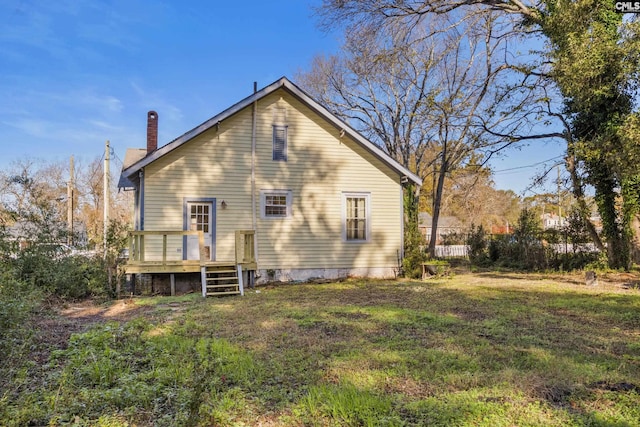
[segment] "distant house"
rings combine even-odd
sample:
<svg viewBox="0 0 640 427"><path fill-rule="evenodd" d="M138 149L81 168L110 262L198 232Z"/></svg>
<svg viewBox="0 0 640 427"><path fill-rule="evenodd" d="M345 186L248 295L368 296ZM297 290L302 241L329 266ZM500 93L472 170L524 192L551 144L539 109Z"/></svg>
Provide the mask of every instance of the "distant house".
<svg viewBox="0 0 640 427"><path fill-rule="evenodd" d="M465 230L462 224L455 216L440 216L438 219L437 235L436 240L436 244L442 244L444 237L449 234L461 233ZM432 217L429 213L423 212L419 214L418 222L419 224L419 230L427 243L430 241L432 232Z"/></svg>
<svg viewBox="0 0 640 427"><path fill-rule="evenodd" d="M132 234L131 257L125 269L127 273L158 274L174 274L200 272L203 294L213 291L223 276L214 274L216 270L238 271L238 281L298 280L355 276L393 277L403 248L403 184L410 182L421 185L421 180L285 78L281 78L163 146L157 149L158 115L153 111L148 114L147 148L128 150L119 186L135 191L135 230Z"/></svg>
<svg viewBox="0 0 640 427"><path fill-rule="evenodd" d="M563 228L566 224L566 218L565 218L554 213L545 213L541 215L542 226L543 230L554 229L559 229Z"/></svg>
<svg viewBox="0 0 640 427"><path fill-rule="evenodd" d="M511 225L508 222L504 225L497 225L495 224L491 225L490 230L490 234L494 235L498 235L511 234L513 231L513 226Z"/></svg>
<svg viewBox="0 0 640 427"><path fill-rule="evenodd" d="M37 231L37 229L29 223L19 221L14 223L11 225L6 227L5 232L5 237L7 241L12 243L13 250L24 250L29 246L30 242L34 240L33 238L29 239L28 236L33 236Z"/></svg>
<svg viewBox="0 0 640 427"><path fill-rule="evenodd" d="M6 227L6 237L9 241L14 243L16 249L23 250L33 243L37 241L41 238L40 234L42 231L40 226L36 223L25 221L18 221ZM73 246L85 248L88 243L88 237L85 222L74 221ZM64 243L67 241L66 236L55 239L56 241L51 243ZM61 230L66 234L66 224L60 224Z"/></svg>

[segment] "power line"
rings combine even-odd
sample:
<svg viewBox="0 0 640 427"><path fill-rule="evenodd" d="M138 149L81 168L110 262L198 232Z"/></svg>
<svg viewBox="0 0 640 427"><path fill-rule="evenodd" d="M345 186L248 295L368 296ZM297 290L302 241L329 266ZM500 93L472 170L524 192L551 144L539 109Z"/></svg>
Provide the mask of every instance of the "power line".
<svg viewBox="0 0 640 427"><path fill-rule="evenodd" d="M555 160L557 160L564 157L565 156L562 155L538 162L532 164L526 165L510 168L492 171L492 173L499 173L504 172L513 171L530 168L542 164Z"/></svg>
<svg viewBox="0 0 640 427"><path fill-rule="evenodd" d="M93 180L99 168L95 168L97 169L94 169L93 174L92 173L90 180L89 178L89 182L93 182ZM104 159L104 151L99 162L100 164Z"/></svg>
<svg viewBox="0 0 640 427"><path fill-rule="evenodd" d="M120 165L121 169L123 166L123 162L119 157L116 152L115 152L112 147L111 152L111 154L115 160L117 160Z"/></svg>

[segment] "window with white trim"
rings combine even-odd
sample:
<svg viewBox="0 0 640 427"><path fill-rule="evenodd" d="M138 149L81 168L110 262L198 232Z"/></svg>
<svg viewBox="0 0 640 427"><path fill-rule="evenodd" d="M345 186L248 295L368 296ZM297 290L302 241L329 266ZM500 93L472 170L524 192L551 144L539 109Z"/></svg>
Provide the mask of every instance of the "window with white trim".
<svg viewBox="0 0 640 427"><path fill-rule="evenodd" d="M370 193L343 193L343 238L347 241L368 241L370 234Z"/></svg>
<svg viewBox="0 0 640 427"><path fill-rule="evenodd" d="M283 126L273 125L273 161L287 161L287 126Z"/></svg>
<svg viewBox="0 0 640 427"><path fill-rule="evenodd" d="M291 190L261 190L261 218L286 218L291 216L292 194Z"/></svg>

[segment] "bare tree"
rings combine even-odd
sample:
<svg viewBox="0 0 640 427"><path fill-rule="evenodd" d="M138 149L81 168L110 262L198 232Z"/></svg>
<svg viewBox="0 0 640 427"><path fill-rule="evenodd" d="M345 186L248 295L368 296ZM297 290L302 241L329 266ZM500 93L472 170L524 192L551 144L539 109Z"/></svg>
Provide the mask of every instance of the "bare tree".
<svg viewBox="0 0 640 427"><path fill-rule="evenodd" d="M18 222L22 223L22 228L28 240L34 240L42 238L43 233L48 233L47 239L65 241L64 235L68 232L67 221L67 209L69 201L67 197L67 184L70 176L66 162L47 162L35 159L25 158L14 162L5 170L0 172L0 210L2 224L9 225ZM73 201L73 214L74 222L83 224L86 228L90 246L102 243L103 235L103 187L102 160L96 159L85 167L76 162L75 181L76 189ZM126 224L130 219L130 205L129 194L117 193L115 187L111 189L110 206L111 218L118 224Z"/></svg>
<svg viewBox="0 0 640 427"><path fill-rule="evenodd" d="M537 54L542 68L523 67L523 71L531 76L547 74L556 86L570 132L562 132L568 149L570 174L575 178L575 171L583 171L582 179L572 179L573 185L589 185L593 187L602 223L602 233L607 243L609 266L629 269L633 224L640 214L640 195L636 162L632 160L637 150L637 136L629 139L626 125L638 117L638 85L640 46L640 21L634 18L624 19L606 0L595 0L587 5L581 2L567 2L560 5L553 2L536 2L528 0L433 0L411 1L367 0L324 0L318 10L326 25L337 19L352 28L363 22L380 26L403 24L411 28L427 17L469 13L477 10L496 11L505 21L509 21L513 32L526 36L536 33L547 43ZM547 135L536 132L538 139L559 136L553 134ZM582 188L574 188L574 194L584 193ZM595 233L591 233L597 245Z"/></svg>
<svg viewBox="0 0 640 427"><path fill-rule="evenodd" d="M79 211L78 215L85 224L89 241L91 245L100 246L103 244L104 234L104 215L103 176L104 164L101 158L96 158L85 167L79 170L76 182L78 187L79 199L78 205ZM130 211L131 201L131 194L126 192L118 192L115 187L116 180L112 178L110 181L113 185L110 189L110 203L109 210L112 224L124 225L129 223L131 219Z"/></svg>
<svg viewBox="0 0 640 427"><path fill-rule="evenodd" d="M22 159L14 161L5 171L0 172L0 180L2 187L0 194L0 202L7 218L11 218L12 222L22 221L25 226L25 231L35 234L49 233L52 238L65 231L65 211L66 183L63 178L64 170L62 163L46 163L31 159Z"/></svg>
<svg viewBox="0 0 640 427"><path fill-rule="evenodd" d="M485 162L494 154L518 141L510 136L520 128L531 124L533 99L538 95L535 85L515 78L520 72L519 67L505 63L503 59L513 38L510 28L490 12L478 12L458 16L455 21L444 17L416 22L408 27L404 21L390 21L379 27L376 20L362 21L348 30L343 55L326 58L316 58L310 72L302 76L302 84L339 115L348 120L400 162L424 178L432 172L435 177L432 198L432 230L437 230L445 179L451 172L480 152ZM435 253L435 231L429 243L430 254Z"/></svg>
<svg viewBox="0 0 640 427"><path fill-rule="evenodd" d="M412 34L401 27L380 31L370 26L363 26L346 35L342 54L328 57L316 57L309 72L299 75L298 79L301 85L337 115L347 121L403 165L422 176L425 150L431 141L433 129L426 125L429 92L432 88L431 72L442 54L435 44L411 43Z"/></svg>
<svg viewBox="0 0 640 427"><path fill-rule="evenodd" d="M317 10L322 19L322 25L326 27L334 27L336 22L348 23L351 27L373 22L377 26L384 26L391 20L398 18L416 21L427 15L438 15L453 14L465 9L477 9L477 7L483 7L490 10L502 12L507 15L512 15L519 23L524 18L533 23L540 22L542 15L539 9L539 2L520 0L407 0L403 1L385 0L324 0Z"/></svg>

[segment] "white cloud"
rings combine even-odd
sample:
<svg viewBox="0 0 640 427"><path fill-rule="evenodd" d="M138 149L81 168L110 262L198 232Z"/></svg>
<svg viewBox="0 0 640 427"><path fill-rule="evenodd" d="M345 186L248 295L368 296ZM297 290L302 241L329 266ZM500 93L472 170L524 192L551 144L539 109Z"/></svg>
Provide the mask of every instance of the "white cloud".
<svg viewBox="0 0 640 427"><path fill-rule="evenodd" d="M148 110L153 110L157 112L161 119L177 123L181 122L184 116L181 109L173 104L166 100L161 92L157 90L152 90L146 89L137 83L132 81L130 84L138 98L138 103L144 108Z"/></svg>
<svg viewBox="0 0 640 427"><path fill-rule="evenodd" d="M106 104L109 110L114 112L118 112L122 111L123 106L121 101L119 99L112 96L108 96L105 98Z"/></svg>
<svg viewBox="0 0 640 427"><path fill-rule="evenodd" d="M97 128L114 133L120 134L124 131L124 127L110 122L99 120L87 120L87 123L93 127Z"/></svg>
<svg viewBox="0 0 640 427"><path fill-rule="evenodd" d="M40 119L31 119L25 118L10 122L4 122L4 124L20 131L24 134L36 138L48 140L52 142L58 141L75 142L98 141L108 139L109 135L105 135L104 129L106 125L98 126L84 126L80 123L68 121L68 122Z"/></svg>
<svg viewBox="0 0 640 427"><path fill-rule="evenodd" d="M79 88L67 90L61 87L59 91L45 91L33 89L17 93L13 93L9 101L5 100L0 102L0 114L5 115L20 115L50 112L56 114L63 109L79 110L85 113L90 111L94 114L99 114L120 113L123 109L123 102L117 97L112 95L100 93L92 88Z"/></svg>

